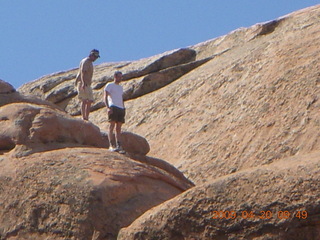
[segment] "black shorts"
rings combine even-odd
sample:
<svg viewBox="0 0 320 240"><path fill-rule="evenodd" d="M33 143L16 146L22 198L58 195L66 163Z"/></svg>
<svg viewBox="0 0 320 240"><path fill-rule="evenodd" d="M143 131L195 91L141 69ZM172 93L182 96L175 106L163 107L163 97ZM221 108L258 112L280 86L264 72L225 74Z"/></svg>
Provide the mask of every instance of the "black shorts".
<svg viewBox="0 0 320 240"><path fill-rule="evenodd" d="M125 123L125 109L120 108L113 106L109 107L112 109L112 113L110 115L109 113L108 120L110 122L118 122Z"/></svg>

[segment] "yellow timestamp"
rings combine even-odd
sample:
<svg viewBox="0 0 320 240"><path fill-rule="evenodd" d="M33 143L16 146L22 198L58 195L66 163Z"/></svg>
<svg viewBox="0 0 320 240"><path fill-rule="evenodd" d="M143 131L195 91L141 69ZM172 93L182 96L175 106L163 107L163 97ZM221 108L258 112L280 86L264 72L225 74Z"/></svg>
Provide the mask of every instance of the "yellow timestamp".
<svg viewBox="0 0 320 240"><path fill-rule="evenodd" d="M266 211L243 211L239 212L233 211L213 211L212 215L213 213L212 219L235 219L239 218L244 219L269 219L273 218L284 219L294 218L303 219L307 219L308 217L308 212L304 210L302 211L291 212L286 210L282 211L273 212L269 210Z"/></svg>

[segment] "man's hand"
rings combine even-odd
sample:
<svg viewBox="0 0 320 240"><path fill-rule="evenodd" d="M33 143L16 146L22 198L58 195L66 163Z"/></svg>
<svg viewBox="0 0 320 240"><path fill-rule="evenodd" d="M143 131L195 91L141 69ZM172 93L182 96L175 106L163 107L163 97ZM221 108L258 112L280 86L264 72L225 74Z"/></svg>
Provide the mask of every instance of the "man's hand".
<svg viewBox="0 0 320 240"><path fill-rule="evenodd" d="M113 113L112 108L107 108L107 112L109 116L110 115Z"/></svg>
<svg viewBox="0 0 320 240"><path fill-rule="evenodd" d="M84 90L85 86L84 82L82 80L81 83L80 88Z"/></svg>

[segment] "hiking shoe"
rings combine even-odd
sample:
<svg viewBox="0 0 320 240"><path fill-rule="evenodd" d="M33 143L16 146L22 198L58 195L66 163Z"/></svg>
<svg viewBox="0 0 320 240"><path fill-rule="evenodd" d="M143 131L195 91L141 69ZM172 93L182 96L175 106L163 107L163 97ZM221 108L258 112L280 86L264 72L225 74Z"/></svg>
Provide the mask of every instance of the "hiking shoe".
<svg viewBox="0 0 320 240"><path fill-rule="evenodd" d="M118 152L121 154L125 154L126 152L122 149L117 151Z"/></svg>
<svg viewBox="0 0 320 240"><path fill-rule="evenodd" d="M119 152L121 154L125 154L126 153L121 146L119 146L116 148L116 152Z"/></svg>
<svg viewBox="0 0 320 240"><path fill-rule="evenodd" d="M118 149L111 146L109 148L110 153L111 152L116 152L117 150Z"/></svg>

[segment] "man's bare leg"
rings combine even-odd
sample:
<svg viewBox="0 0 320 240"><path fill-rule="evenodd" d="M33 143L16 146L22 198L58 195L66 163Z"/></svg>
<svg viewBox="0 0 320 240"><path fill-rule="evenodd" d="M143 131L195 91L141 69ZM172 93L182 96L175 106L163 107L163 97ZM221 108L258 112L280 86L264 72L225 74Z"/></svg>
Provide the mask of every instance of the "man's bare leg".
<svg viewBox="0 0 320 240"><path fill-rule="evenodd" d="M121 122L117 122L116 125L116 133L115 135L116 139L117 147L120 147L121 145L121 130L122 124Z"/></svg>
<svg viewBox="0 0 320 240"><path fill-rule="evenodd" d="M81 103L81 112L83 120L87 120L86 117L85 112L86 114L86 100L82 100Z"/></svg>
<svg viewBox="0 0 320 240"><path fill-rule="evenodd" d="M114 137L113 133L115 125L115 122L110 122L108 135L109 143L109 148L113 148L112 142L114 142Z"/></svg>
<svg viewBox="0 0 320 240"><path fill-rule="evenodd" d="M121 130L122 124L121 122L117 122L116 125L116 134L117 148L117 152L122 153L120 154L124 154L126 153L123 148L122 145L122 141Z"/></svg>
<svg viewBox="0 0 320 240"><path fill-rule="evenodd" d="M90 100L86 100L85 109L85 120L88 120L89 118L90 110L92 102Z"/></svg>

